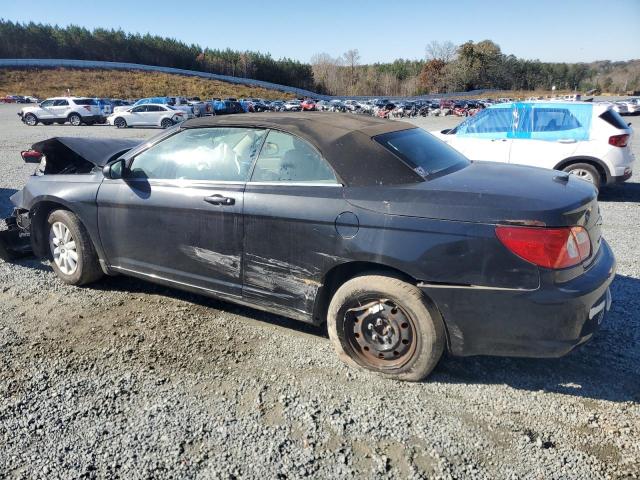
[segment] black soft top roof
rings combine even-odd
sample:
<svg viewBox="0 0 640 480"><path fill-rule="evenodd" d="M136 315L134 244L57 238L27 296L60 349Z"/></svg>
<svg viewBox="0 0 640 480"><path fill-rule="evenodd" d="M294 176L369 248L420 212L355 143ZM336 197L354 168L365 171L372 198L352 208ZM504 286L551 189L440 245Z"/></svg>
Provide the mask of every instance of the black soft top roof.
<svg viewBox="0 0 640 480"><path fill-rule="evenodd" d="M280 130L299 136L314 145L332 166L343 182L351 186L402 184L423 182L423 178L394 154L372 139L375 135L416 128L413 124L348 114L309 112L300 113L264 113L206 117L186 121L180 125L184 129L226 126L264 128Z"/></svg>

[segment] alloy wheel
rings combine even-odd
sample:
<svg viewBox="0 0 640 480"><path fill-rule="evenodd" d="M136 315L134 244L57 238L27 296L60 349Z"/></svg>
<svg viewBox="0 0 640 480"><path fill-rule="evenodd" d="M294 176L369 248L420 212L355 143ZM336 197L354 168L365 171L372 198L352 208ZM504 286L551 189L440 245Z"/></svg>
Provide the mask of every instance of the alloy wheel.
<svg viewBox="0 0 640 480"><path fill-rule="evenodd" d="M595 183L595 180L590 172L584 169L578 168L571 170L570 173L584 180L588 181L593 184Z"/></svg>
<svg viewBox="0 0 640 480"><path fill-rule="evenodd" d="M76 244L68 227L64 224L60 222L56 222L51 225L49 236L49 243L54 262L63 274L68 275L74 274L78 267L78 254Z"/></svg>

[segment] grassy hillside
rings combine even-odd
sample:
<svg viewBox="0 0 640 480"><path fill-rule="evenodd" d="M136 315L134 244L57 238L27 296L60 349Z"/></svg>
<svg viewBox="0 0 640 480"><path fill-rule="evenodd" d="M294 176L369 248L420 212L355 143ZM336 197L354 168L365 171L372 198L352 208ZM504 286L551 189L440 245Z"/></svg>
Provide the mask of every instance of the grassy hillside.
<svg viewBox="0 0 640 480"><path fill-rule="evenodd" d="M278 91L193 77L161 73L136 71L67 69L0 69L0 97L8 94L29 95L44 98L66 94L68 89L72 95L83 96L118 98L137 98L168 95L195 96L205 99L220 97L255 97L269 99L293 98L294 95Z"/></svg>

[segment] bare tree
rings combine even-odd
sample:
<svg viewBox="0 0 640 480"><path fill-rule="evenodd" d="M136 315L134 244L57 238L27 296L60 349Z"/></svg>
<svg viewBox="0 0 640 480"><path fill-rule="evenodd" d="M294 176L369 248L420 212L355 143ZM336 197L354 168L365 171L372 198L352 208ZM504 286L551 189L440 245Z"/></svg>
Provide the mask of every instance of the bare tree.
<svg viewBox="0 0 640 480"><path fill-rule="evenodd" d="M426 49L426 56L428 60L439 60L448 63L454 60L456 56L457 52L457 46L453 42L449 41L445 41L441 42L436 40L433 40L427 44Z"/></svg>
<svg viewBox="0 0 640 480"><path fill-rule="evenodd" d="M348 69L348 74L349 78L348 82L349 88L349 93L353 93L354 88L356 81L356 68L359 64L360 56L358 49L351 49L346 52L343 55L345 65Z"/></svg>

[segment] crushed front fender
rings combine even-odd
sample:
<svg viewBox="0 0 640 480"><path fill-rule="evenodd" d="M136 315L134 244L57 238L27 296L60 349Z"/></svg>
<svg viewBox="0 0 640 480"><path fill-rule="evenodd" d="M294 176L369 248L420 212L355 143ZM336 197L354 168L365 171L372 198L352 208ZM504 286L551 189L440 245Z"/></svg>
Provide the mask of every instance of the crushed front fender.
<svg viewBox="0 0 640 480"><path fill-rule="evenodd" d="M0 259L6 261L10 261L33 254L30 239L30 220L27 212L20 212L17 208L11 217L5 218L3 224L0 224Z"/></svg>

